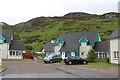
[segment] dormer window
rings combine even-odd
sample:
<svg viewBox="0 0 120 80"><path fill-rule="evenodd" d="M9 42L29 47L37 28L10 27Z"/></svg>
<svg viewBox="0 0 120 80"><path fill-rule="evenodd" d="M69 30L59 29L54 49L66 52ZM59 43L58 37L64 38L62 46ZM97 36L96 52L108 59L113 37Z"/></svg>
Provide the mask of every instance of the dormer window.
<svg viewBox="0 0 120 80"><path fill-rule="evenodd" d="M82 42L81 45L82 46L86 46L88 44L86 42Z"/></svg>
<svg viewBox="0 0 120 80"><path fill-rule="evenodd" d="M64 44L64 42L60 37L57 41L57 45L60 47L62 47Z"/></svg>
<svg viewBox="0 0 120 80"><path fill-rule="evenodd" d="M87 46L88 42L88 40L84 37L83 37L79 40L80 46Z"/></svg>

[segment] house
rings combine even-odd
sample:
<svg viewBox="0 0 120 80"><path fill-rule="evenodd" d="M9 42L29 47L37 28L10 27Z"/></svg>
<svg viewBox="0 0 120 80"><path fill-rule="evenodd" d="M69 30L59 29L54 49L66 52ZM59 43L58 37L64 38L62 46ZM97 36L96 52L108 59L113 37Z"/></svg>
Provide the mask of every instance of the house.
<svg viewBox="0 0 120 80"><path fill-rule="evenodd" d="M51 54L54 54L55 53L55 49L54 48L56 43L54 43L56 42L52 40L50 41L49 42L45 44L44 49L45 49L44 52L45 50L45 55L48 56Z"/></svg>
<svg viewBox="0 0 120 80"><path fill-rule="evenodd" d="M110 42L110 63L119 64L120 62L119 63L120 59L119 61L120 55L120 27L112 33L109 38Z"/></svg>
<svg viewBox="0 0 120 80"><path fill-rule="evenodd" d="M14 58L19 59L23 58L22 57L22 55L24 48L24 42L19 40L13 40L13 34L12 30L11 30L5 29L7 30L0 30L0 55L2 55L1 58L10 59Z"/></svg>
<svg viewBox="0 0 120 80"><path fill-rule="evenodd" d="M101 42L96 42L94 49L97 54L97 58L99 59L104 58L102 59L107 58L110 56L110 42L108 41L99 41Z"/></svg>
<svg viewBox="0 0 120 80"><path fill-rule="evenodd" d="M78 32L76 33L67 33L59 36L59 37L54 45L52 46L49 45L50 48L51 46L52 53L56 53L61 55L62 59L64 59L69 56L78 56L82 58L87 58L88 53L90 49L95 49L96 53L98 56L98 58L103 58L102 55L106 56L104 58L108 57L108 56L109 47L108 43L110 42L102 42L101 41L99 34L100 33L94 32ZM103 44L106 43L107 46L105 47L108 48L108 49L104 50L102 50L97 46L101 45L99 46L105 46L101 44ZM44 49L47 50L47 48Z"/></svg>

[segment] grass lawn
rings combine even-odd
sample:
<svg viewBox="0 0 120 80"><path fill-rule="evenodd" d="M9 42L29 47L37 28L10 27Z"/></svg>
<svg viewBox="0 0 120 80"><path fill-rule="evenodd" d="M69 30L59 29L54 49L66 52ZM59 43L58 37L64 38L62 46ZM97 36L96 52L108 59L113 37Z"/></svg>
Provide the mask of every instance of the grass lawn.
<svg viewBox="0 0 120 80"><path fill-rule="evenodd" d="M75 68L118 68L118 65L116 64L111 64L104 62L98 62L94 63L89 63L86 65L74 65L68 67Z"/></svg>
<svg viewBox="0 0 120 80"><path fill-rule="evenodd" d="M4 61L31 61L33 59L1 59Z"/></svg>
<svg viewBox="0 0 120 80"><path fill-rule="evenodd" d="M0 66L0 70L5 69L7 67L3 66Z"/></svg>
<svg viewBox="0 0 120 80"><path fill-rule="evenodd" d="M45 61L42 59L39 60L37 60L37 62L42 63Z"/></svg>

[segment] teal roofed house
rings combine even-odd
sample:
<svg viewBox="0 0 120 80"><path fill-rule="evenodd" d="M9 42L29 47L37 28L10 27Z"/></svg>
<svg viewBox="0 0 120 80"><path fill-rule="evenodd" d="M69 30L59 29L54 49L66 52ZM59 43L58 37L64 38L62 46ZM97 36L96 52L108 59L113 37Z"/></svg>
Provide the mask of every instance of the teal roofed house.
<svg viewBox="0 0 120 80"><path fill-rule="evenodd" d="M65 59L66 57L73 56L79 56L81 58L87 58L88 53L90 49L94 49L95 50L97 55L98 55L98 58L104 58L108 57L108 51L103 50L103 51L100 49L98 49L99 47L98 48L99 44L102 48L100 41L101 43L101 40L99 34L100 33L94 32L79 32L75 33L67 33L59 36L59 37L56 42L54 48L54 52L52 52L56 54L56 53L61 55L62 59ZM108 48L110 47L108 46L104 46Z"/></svg>
<svg viewBox="0 0 120 80"><path fill-rule="evenodd" d="M13 34L12 30L5 29L5 30L0 29L0 58L11 59L11 58L20 59L22 58L22 54L24 49L24 42L19 40L13 40Z"/></svg>

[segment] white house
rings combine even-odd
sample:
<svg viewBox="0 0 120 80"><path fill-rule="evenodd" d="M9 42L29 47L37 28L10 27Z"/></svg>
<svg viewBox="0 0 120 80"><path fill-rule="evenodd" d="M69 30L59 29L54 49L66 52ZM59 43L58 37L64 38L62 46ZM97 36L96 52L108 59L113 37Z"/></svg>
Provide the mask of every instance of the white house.
<svg viewBox="0 0 120 80"><path fill-rule="evenodd" d="M1 58L9 59L14 58L21 59L22 58L22 54L24 49L24 42L23 41L13 40L13 34L12 30L7 30L9 29L5 30L0 30L0 52Z"/></svg>
<svg viewBox="0 0 120 80"><path fill-rule="evenodd" d="M109 38L110 40L110 62L116 64L120 64L120 59L119 61L120 57L120 26L119 29L115 30L110 36Z"/></svg>

